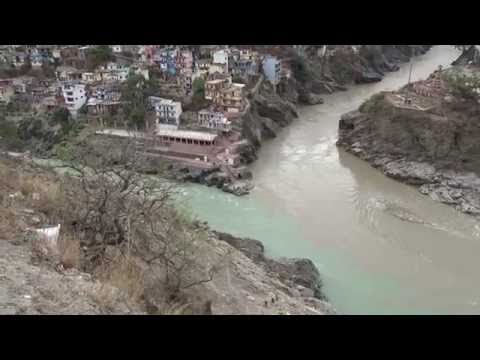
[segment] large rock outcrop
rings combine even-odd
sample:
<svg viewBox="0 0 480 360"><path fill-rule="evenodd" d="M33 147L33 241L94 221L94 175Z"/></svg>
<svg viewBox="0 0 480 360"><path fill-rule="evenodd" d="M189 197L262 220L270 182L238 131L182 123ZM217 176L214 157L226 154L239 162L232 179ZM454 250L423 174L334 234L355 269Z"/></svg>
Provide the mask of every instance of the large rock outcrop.
<svg viewBox="0 0 480 360"><path fill-rule="evenodd" d="M460 57L455 60L455 61L451 64L455 66L480 65L480 47L477 45L472 45L462 53Z"/></svg>
<svg viewBox="0 0 480 360"><path fill-rule="evenodd" d="M434 199L453 206L460 211L475 215L480 215L480 124L480 106L478 102L459 99L452 101L441 101L438 106L427 111L397 107L387 100L384 93L374 96L357 110L344 115L340 120L338 145L367 161L390 177L412 185L418 186L420 191Z"/></svg>
<svg viewBox="0 0 480 360"><path fill-rule="evenodd" d="M226 242L241 252L255 263L267 271L272 276L289 288L288 293L300 298L313 298L326 305L327 298L322 291L322 283L320 275L317 268L311 260L303 258L270 258L265 256L263 244L259 241L247 238L240 238L224 233L215 231L214 233L219 240ZM335 312L329 305L324 309L328 312Z"/></svg>

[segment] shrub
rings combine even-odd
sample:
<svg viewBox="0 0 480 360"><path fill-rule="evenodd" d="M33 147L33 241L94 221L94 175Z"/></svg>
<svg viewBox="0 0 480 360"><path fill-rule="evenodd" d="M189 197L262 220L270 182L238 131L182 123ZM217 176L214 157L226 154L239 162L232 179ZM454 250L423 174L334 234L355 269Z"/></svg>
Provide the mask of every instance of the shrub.
<svg viewBox="0 0 480 360"><path fill-rule="evenodd" d="M100 45L90 49L86 53L86 62L88 70L94 70L100 65L102 65L110 61L114 61L115 57L113 54L112 49L107 45Z"/></svg>
<svg viewBox="0 0 480 360"><path fill-rule="evenodd" d="M17 128L14 123L10 121L6 121L5 119L0 117L0 141L8 150L15 151L23 151L25 147L25 143L20 139Z"/></svg>
<svg viewBox="0 0 480 360"><path fill-rule="evenodd" d="M199 77L198 77L193 81L193 85L192 83L194 97L200 98L204 99L205 81L203 78Z"/></svg>
<svg viewBox="0 0 480 360"><path fill-rule="evenodd" d="M375 94L360 105L359 110L359 111L363 113L372 112L376 112L380 110L382 106L384 99L384 93L379 93Z"/></svg>
<svg viewBox="0 0 480 360"><path fill-rule="evenodd" d="M311 76L310 71L307 64L305 59L302 57L297 55L293 57L290 64L292 72L296 80L300 82L301 83L305 83Z"/></svg>
<svg viewBox="0 0 480 360"><path fill-rule="evenodd" d="M97 269L95 273L97 274L99 279L103 282L111 285L125 292L131 301L139 301L142 297L144 293L143 273L140 267L135 263L131 257L119 254L119 255L109 261L104 261Z"/></svg>
<svg viewBox="0 0 480 360"><path fill-rule="evenodd" d="M480 77L476 74L472 75L460 74L450 74L445 77L448 87L452 95L457 98L467 100L478 100L480 93Z"/></svg>

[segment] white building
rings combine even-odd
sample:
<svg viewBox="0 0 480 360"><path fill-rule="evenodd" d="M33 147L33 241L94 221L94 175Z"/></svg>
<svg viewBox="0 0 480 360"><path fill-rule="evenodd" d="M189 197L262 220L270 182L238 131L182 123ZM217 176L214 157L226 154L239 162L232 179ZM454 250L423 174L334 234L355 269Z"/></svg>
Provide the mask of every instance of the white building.
<svg viewBox="0 0 480 360"><path fill-rule="evenodd" d="M231 123L222 112L206 110L202 110L198 112L198 122L199 126L211 129L219 130L227 132L231 130Z"/></svg>
<svg viewBox="0 0 480 360"><path fill-rule="evenodd" d="M123 50L123 46L121 45L111 45L111 48L114 53L121 53Z"/></svg>
<svg viewBox="0 0 480 360"><path fill-rule="evenodd" d="M61 89L63 97L64 97L65 103L68 109L72 114L76 114L77 111L86 103L87 99L85 85L86 84L82 84L73 82L65 82L61 84Z"/></svg>
<svg viewBox="0 0 480 360"><path fill-rule="evenodd" d="M52 52L52 57L55 59L61 59L61 53L60 49L53 49Z"/></svg>
<svg viewBox="0 0 480 360"><path fill-rule="evenodd" d="M213 64L218 66L222 68L223 69L222 73L228 73L228 58L229 56L227 51L225 50L218 50L213 53Z"/></svg>
<svg viewBox="0 0 480 360"><path fill-rule="evenodd" d="M156 116L156 123L157 127L164 125L168 125L178 127L180 120L180 116L182 113L182 109L181 102L174 101L170 99L166 99L158 97L151 96L149 99L152 107L154 108Z"/></svg>

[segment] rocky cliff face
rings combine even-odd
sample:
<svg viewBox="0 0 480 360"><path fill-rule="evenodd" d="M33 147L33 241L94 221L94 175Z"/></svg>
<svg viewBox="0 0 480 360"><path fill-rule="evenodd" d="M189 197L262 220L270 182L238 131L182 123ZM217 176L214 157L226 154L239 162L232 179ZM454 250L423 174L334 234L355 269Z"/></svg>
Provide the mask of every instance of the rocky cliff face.
<svg viewBox="0 0 480 360"><path fill-rule="evenodd" d="M426 111L399 108L386 101L384 94L377 94L358 110L344 115L340 121L338 145L372 164L390 177L419 187L420 191L434 199L456 207L460 211L475 215L480 215L480 146L478 140L480 136L480 105L475 101L459 101L449 102L443 101L436 108Z"/></svg>
<svg viewBox="0 0 480 360"><path fill-rule="evenodd" d="M290 93L284 88L295 87L299 102L307 104L313 104L322 102L314 95L327 94L345 89L345 85L380 81L384 77L385 73L398 70L398 65L403 62L407 62L411 57L423 54L430 49L431 45L359 45L355 51L348 46L333 46L333 53L324 58L315 52L307 56L300 56L293 53L290 54L290 65L292 69L294 80L290 80L284 85L280 87L282 93L286 94Z"/></svg>
<svg viewBox="0 0 480 360"><path fill-rule="evenodd" d="M381 80L386 72L398 70L398 63L407 61L413 56L425 53L432 46L428 45L363 45L358 54L347 51L338 51L324 64L323 59L317 56L300 57L291 51L286 55L291 59L292 77L282 80L275 90L266 80L261 84L259 91L250 98L251 109L241 118L242 133L251 146L247 146L240 152L244 163L250 163L256 159L256 153L264 140L274 138L281 129L287 126L299 116L296 110L296 104L308 104L313 105L322 103L321 95L346 90L345 85L353 83L362 83Z"/></svg>
<svg viewBox="0 0 480 360"><path fill-rule="evenodd" d="M274 138L281 128L288 126L298 115L294 104L280 96L269 83L264 81L261 85L259 91L253 95L250 101L251 106L249 111L241 118L243 136L249 140L256 148L260 147L264 139ZM254 157L248 156L249 160Z"/></svg>
<svg viewBox="0 0 480 360"><path fill-rule="evenodd" d="M480 65L480 47L477 45L471 45L470 47L463 52L461 56L452 63L452 65L457 66L478 65L476 66Z"/></svg>
<svg viewBox="0 0 480 360"><path fill-rule="evenodd" d="M260 241L236 237L228 234L211 231L211 245L215 250L211 253L217 256L229 256L231 260L226 268L220 272L212 282L193 291L192 296L198 298L200 302L208 297L212 302L212 313L217 314L302 314L310 315L335 314L334 308L327 302L322 290L322 285L319 273L314 264L309 259L269 259L264 254L264 247Z"/></svg>

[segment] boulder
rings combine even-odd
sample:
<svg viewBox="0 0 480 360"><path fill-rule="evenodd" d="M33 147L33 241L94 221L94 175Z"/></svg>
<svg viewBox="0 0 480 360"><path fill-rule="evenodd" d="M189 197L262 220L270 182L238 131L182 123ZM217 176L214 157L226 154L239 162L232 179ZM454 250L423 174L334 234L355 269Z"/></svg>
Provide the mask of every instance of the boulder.
<svg viewBox="0 0 480 360"><path fill-rule="evenodd" d="M251 259L256 262L260 261L264 261L264 246L260 241L248 238L239 238L229 234L216 231L212 231L218 238L218 239L226 242L244 254Z"/></svg>
<svg viewBox="0 0 480 360"><path fill-rule="evenodd" d="M239 196L247 195L253 187L254 186L250 183L246 181L232 181L234 182L226 183L222 186L222 190L229 193Z"/></svg>
<svg viewBox="0 0 480 360"><path fill-rule="evenodd" d="M359 74L357 76L355 80L355 83L359 84L368 83L378 82L382 80L383 76L377 72L376 72L372 70L365 70L367 71L363 71Z"/></svg>
<svg viewBox="0 0 480 360"><path fill-rule="evenodd" d="M301 98L301 101L309 105L312 105L323 104L324 101L323 100L320 95L318 95L313 93L309 93L305 95L304 94Z"/></svg>
<svg viewBox="0 0 480 360"><path fill-rule="evenodd" d="M322 282L318 270L311 260L302 258L280 258L276 259L267 259L267 263L270 270L280 275L280 278L295 285L299 285L305 288L313 291L314 297L321 299L326 299L321 290Z"/></svg>

